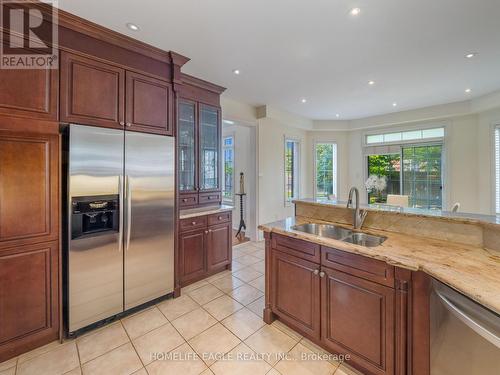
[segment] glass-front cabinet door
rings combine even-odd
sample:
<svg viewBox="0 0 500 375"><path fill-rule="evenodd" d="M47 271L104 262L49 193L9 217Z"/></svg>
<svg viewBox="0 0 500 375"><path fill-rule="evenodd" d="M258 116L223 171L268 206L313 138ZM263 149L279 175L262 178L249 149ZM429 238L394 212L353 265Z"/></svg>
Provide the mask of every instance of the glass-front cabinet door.
<svg viewBox="0 0 500 375"><path fill-rule="evenodd" d="M206 105L200 104L200 124L199 139L200 151L199 158L200 168L199 172L200 183L199 187L201 191L211 190L215 190L219 188L219 131L219 112L218 108Z"/></svg>
<svg viewBox="0 0 500 375"><path fill-rule="evenodd" d="M180 101L178 108L179 112L178 119L178 148L179 188L181 192L196 191L196 135L196 103L185 101Z"/></svg>

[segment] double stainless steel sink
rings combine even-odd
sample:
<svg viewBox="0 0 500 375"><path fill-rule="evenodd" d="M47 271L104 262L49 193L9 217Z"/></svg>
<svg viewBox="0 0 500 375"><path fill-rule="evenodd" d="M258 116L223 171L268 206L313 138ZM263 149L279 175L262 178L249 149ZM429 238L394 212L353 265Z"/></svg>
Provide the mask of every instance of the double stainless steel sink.
<svg viewBox="0 0 500 375"><path fill-rule="evenodd" d="M345 242L367 247L376 247L383 243L388 238L381 236L376 236L361 232L355 232L351 230L340 227L334 225L309 223L307 224L296 225L291 228L294 230L299 231L323 237L331 238Z"/></svg>

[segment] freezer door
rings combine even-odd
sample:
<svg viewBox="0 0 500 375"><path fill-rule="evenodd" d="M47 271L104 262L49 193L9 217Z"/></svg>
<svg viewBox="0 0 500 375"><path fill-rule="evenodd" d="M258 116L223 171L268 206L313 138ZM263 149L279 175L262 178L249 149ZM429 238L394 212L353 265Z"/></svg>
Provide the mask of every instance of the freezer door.
<svg viewBox="0 0 500 375"><path fill-rule="evenodd" d="M169 293L173 291L174 283L174 138L155 135L131 132L125 132L125 218L124 225L125 263L124 267L125 301L125 310Z"/></svg>
<svg viewBox="0 0 500 375"><path fill-rule="evenodd" d="M68 327L71 332L123 311L123 285L122 216L119 212L119 229L72 238L72 221L76 222L72 206L73 198L89 196L95 197L117 195L121 203L123 172L123 151L124 131L76 125L70 125L69 138L68 194L68 234L69 238L68 261Z"/></svg>

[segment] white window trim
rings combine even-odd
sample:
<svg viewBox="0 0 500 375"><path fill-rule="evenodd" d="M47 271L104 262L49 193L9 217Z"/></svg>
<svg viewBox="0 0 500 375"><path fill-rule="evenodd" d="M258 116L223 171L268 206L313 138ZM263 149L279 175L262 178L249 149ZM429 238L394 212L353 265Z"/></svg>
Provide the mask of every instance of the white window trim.
<svg viewBox="0 0 500 375"><path fill-rule="evenodd" d="M443 122L427 123L422 123L410 125L390 127L386 127L370 130L363 132L362 137L362 143L363 147L372 147L389 145L408 144L412 144L424 142L436 142L445 139L447 134L447 127L451 124L447 121L441 121ZM405 132L409 131L422 130L434 129L437 128L444 128L444 136L442 137L421 139L422 140L405 140L391 142L373 143L367 144L367 136L372 135L376 135L390 133Z"/></svg>
<svg viewBox="0 0 500 375"><path fill-rule="evenodd" d="M316 156L316 146L319 144L335 144L334 167L335 165L334 188L335 186L333 193L338 201L339 197L338 192L340 184L339 179L339 174L338 155L339 151L338 150L338 144L336 141L322 140L314 140L313 145L312 154L313 152L313 193L314 199L316 199L317 193L317 174L316 161L317 163Z"/></svg>
<svg viewBox="0 0 500 375"><path fill-rule="evenodd" d="M500 186L497 186L496 179L497 181L497 166L496 143L496 134L497 128L500 132L500 122L496 123L492 123L490 127L491 127L491 135L492 133L491 142L491 153L492 157L491 160L493 161L490 168L491 172L490 176L492 176L491 181L491 187L492 185L491 194L491 212L493 215L497 215L497 189L500 189ZM500 154L499 156L499 162L500 160Z"/></svg>
<svg viewBox="0 0 500 375"><path fill-rule="evenodd" d="M233 153L233 198L231 199L224 198L222 199L223 203L229 203L230 205L234 205L235 200L236 188L235 184L236 180L236 149L236 142L235 131L227 133L222 137L222 159L223 161L222 166L223 186L225 181L224 170L225 159L224 152L224 139L230 137L234 138L233 139L233 147L232 145ZM224 189L221 190L224 191Z"/></svg>
<svg viewBox="0 0 500 375"><path fill-rule="evenodd" d="M301 172L301 142L300 138L284 135L283 140L282 167L283 165L283 183L282 187L283 189L282 194L284 201L284 206L289 208L292 204L292 200L300 198ZM286 174L285 166L286 150L286 141L292 141L297 143L297 151L298 155L297 157L298 161L297 170L297 179L296 177L297 185L297 190L295 195L290 202L285 197Z"/></svg>

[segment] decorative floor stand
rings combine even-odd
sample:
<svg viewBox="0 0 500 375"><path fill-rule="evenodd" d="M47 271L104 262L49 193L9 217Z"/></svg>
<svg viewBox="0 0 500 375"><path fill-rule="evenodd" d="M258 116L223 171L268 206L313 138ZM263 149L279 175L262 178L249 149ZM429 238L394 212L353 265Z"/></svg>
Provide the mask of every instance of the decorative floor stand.
<svg viewBox="0 0 500 375"><path fill-rule="evenodd" d="M236 195L240 197L240 221L238 230L235 236L236 238L237 236L240 240L243 239L244 235L244 233L242 233L242 229L246 230L246 225L244 219L244 212L243 197L246 196L246 193L237 193Z"/></svg>

